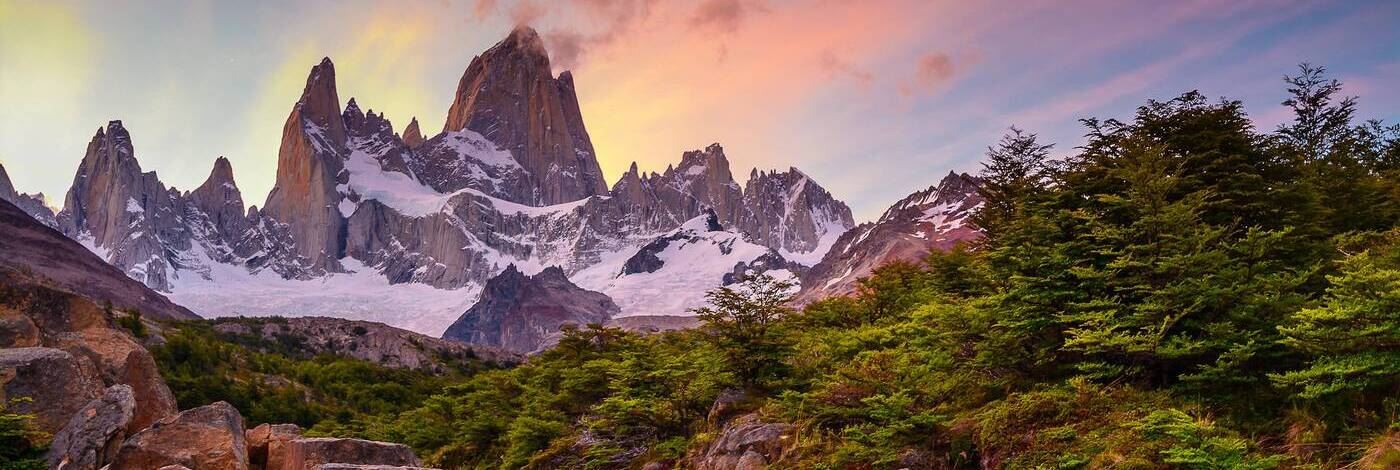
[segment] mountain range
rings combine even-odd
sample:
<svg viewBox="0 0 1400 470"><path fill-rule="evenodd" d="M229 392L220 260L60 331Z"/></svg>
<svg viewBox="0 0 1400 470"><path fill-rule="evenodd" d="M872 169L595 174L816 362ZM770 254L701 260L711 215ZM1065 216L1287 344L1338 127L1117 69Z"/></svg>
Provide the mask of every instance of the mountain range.
<svg viewBox="0 0 1400 470"><path fill-rule="evenodd" d="M328 57L311 68L301 95L284 122L274 186L261 206L246 206L229 160L218 157L204 183L189 191L169 187L139 164L132 135L117 119L95 131L57 214L45 206L43 196L18 193L0 167L0 197L75 241L137 281L201 315L323 315L375 321L425 333L501 346L502 332L464 331L464 323L536 325L499 318L544 302L510 302L492 296L533 292L532 281L598 293L609 305L550 323L549 328L613 317L683 315L703 302L703 292L755 272L771 272L800 281L799 300L852 292L856 279L890 259L912 259L978 236L964 221L978 203L975 177L954 174L896 204L877 221L856 226L849 208L801 170L753 171L740 185L720 144L686 152L663 172L640 172L635 162L610 188L606 185L580 109L571 72L553 75L548 53L536 31L522 27L472 60L462 76L440 133L425 137L415 116L400 134L386 116L349 99L341 105L334 64ZM533 331L528 342L536 346L551 332ZM578 296L553 296L565 304Z"/></svg>

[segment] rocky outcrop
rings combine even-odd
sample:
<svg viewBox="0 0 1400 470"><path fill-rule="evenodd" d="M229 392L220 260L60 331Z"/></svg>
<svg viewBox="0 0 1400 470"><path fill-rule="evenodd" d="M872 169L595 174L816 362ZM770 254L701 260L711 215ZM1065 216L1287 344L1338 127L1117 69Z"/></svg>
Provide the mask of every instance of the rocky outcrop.
<svg viewBox="0 0 1400 470"><path fill-rule="evenodd" d="M404 144L411 148L416 148L422 145L425 140L422 134L416 117L414 117L403 131L402 140Z"/></svg>
<svg viewBox="0 0 1400 470"><path fill-rule="evenodd" d="M334 64L327 58L312 68L301 96L285 122L279 151L276 182L261 210L261 215L287 225L296 255L310 261L308 268L314 272L341 271L338 260L344 255L344 238L346 222L338 207L342 197L336 186L345 183L344 162L347 138L336 87Z"/></svg>
<svg viewBox="0 0 1400 470"><path fill-rule="evenodd" d="M131 387L119 384L107 388L100 397L90 402L74 415L62 429L54 435L47 458L50 468L69 470L96 470L109 463L124 440L134 415L136 403Z"/></svg>
<svg viewBox="0 0 1400 470"><path fill-rule="evenodd" d="M720 220L731 225L744 217L743 191L732 175L729 163L722 147L718 143L707 146L704 150L684 151L680 164L674 167L669 167L652 184L660 201L674 212L699 214L706 210L712 210Z"/></svg>
<svg viewBox="0 0 1400 470"><path fill-rule="evenodd" d="M788 443L793 428L790 424L764 422L756 413L735 418L723 427L717 437L692 459L693 466L699 470L739 470L762 469L777 461Z"/></svg>
<svg viewBox="0 0 1400 470"><path fill-rule="evenodd" d="M62 350L43 347L22 348L0 349L0 393L0 399L8 403L14 400L23 399L8 408L13 413L34 415L33 422L41 432L55 433L65 426L73 415L101 393L102 385L77 357Z"/></svg>
<svg viewBox="0 0 1400 470"><path fill-rule="evenodd" d="M121 445L111 465L111 470L143 470L159 468L169 465L181 465L194 469L233 470L245 470L249 468L243 420L237 409L225 402L216 403L192 409L162 420L132 436Z"/></svg>
<svg viewBox="0 0 1400 470"><path fill-rule="evenodd" d="M809 303L829 296L850 294L855 291L859 279L868 275L877 267L897 260L919 262L933 250L948 250L960 244L977 240L982 235L969 222L969 217L983 202L977 191L978 179L966 174L950 173L936 185L910 195L893 205L875 222L863 224L841 236L826 255L802 277L803 288L794 301L800 304Z"/></svg>
<svg viewBox="0 0 1400 470"><path fill-rule="evenodd" d="M314 470L433 470L422 467L397 466L391 465L365 465L353 464L329 463L316 466Z"/></svg>
<svg viewBox="0 0 1400 470"><path fill-rule="evenodd" d="M325 317L300 317L296 318L227 318L214 320L214 331L236 337L256 337L270 344L299 344L297 350L290 353L309 358L322 354L334 354L367 361L388 367L421 370L433 373L443 373L453 370L455 364L470 359L478 359L497 364L509 364L521 362L521 356L500 349L445 340L391 327L380 323ZM258 347L256 342L248 347Z"/></svg>
<svg viewBox="0 0 1400 470"><path fill-rule="evenodd" d="M461 78L443 129L443 133L467 130L476 132L510 152L527 173L532 191L509 194L508 200L534 206L558 204L606 193L606 187L590 140L583 124L571 74L566 71L557 78L553 77L548 54L538 34L528 27L518 27L505 39L472 60Z"/></svg>
<svg viewBox="0 0 1400 470"><path fill-rule="evenodd" d="M250 223L246 214L241 192L235 182L232 166L226 158L218 157L207 179L198 187L187 195L189 207L197 211L207 219L207 223L215 229L216 236L212 237L214 241L228 245L236 243L239 239L235 234L243 234L249 227Z"/></svg>
<svg viewBox="0 0 1400 470"><path fill-rule="evenodd" d="M50 227L58 227L54 211L45 205L45 196L41 193L32 195L18 192L14 186L4 166L0 164L0 200L8 201L27 213L41 223Z"/></svg>
<svg viewBox="0 0 1400 470"><path fill-rule="evenodd" d="M157 366L149 352L124 331L111 328L88 328L77 331L54 335L54 344L68 352L86 359L93 365L105 384L125 384L133 389L136 405L129 429L131 433L141 430L161 419L173 415L178 411L174 395L162 379Z"/></svg>
<svg viewBox="0 0 1400 470"><path fill-rule="evenodd" d="M302 431L300 427L293 424L262 424L246 432L246 442L251 470L261 470L286 468L283 460L287 458L288 451L287 447L291 441L301 438Z"/></svg>
<svg viewBox="0 0 1400 470"><path fill-rule="evenodd" d="M420 467L422 464L409 447L399 444L358 439L336 438L299 438L287 442L284 448L286 456L270 454L268 470L312 470L328 464L346 464L380 466Z"/></svg>
<svg viewBox="0 0 1400 470"><path fill-rule="evenodd" d="M628 331L646 334L668 331L689 329L699 327L702 323L696 316L662 315L633 315L635 316L619 317L608 321L604 326L618 328Z"/></svg>
<svg viewBox="0 0 1400 470"><path fill-rule="evenodd" d="M445 331L443 339L500 347L509 351L524 353L536 351L550 334L558 331L565 325L602 324L619 311L618 306L604 294L585 290L570 282L562 270L556 267L547 268L533 276L526 276L511 264L499 275L488 281L479 300Z"/></svg>
<svg viewBox="0 0 1400 470"><path fill-rule="evenodd" d="M7 202L0 201L0 272L10 272L9 276L27 277L38 276L45 283L77 294L98 303L110 303L115 309L140 311L144 316L159 319L193 319L198 317L188 310L171 302L167 298L128 276L121 270L109 264L73 240L42 224ZM46 318L68 318L76 312L50 312ZM17 278L12 282L22 282Z"/></svg>
<svg viewBox="0 0 1400 470"><path fill-rule="evenodd" d="M612 188L611 197L630 209L645 226L674 227L708 211L713 211L723 225L741 232L752 242L773 248L790 260L804 260L806 265L814 264L839 235L854 226L850 209L809 177L795 168L785 172L751 172L748 182L741 188L732 175L729 162L721 145L713 144L704 149L685 152L679 166L668 167L665 173L641 175L634 163Z"/></svg>

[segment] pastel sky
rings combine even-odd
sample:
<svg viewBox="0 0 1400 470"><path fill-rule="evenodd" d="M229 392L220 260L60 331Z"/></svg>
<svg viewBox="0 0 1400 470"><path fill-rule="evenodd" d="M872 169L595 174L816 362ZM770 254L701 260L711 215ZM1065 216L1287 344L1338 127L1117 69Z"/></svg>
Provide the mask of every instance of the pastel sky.
<svg viewBox="0 0 1400 470"><path fill-rule="evenodd" d="M51 205L59 205L90 137L110 119L124 120L143 168L182 190L200 184L218 155L230 158L247 204L261 204L273 181L280 129L312 66L324 55L336 62L340 97L385 113L399 131L416 115L429 135L440 129L458 80L471 59L522 22L537 27L550 47L556 72L573 69L585 120L608 180L613 182L633 160L645 171L661 171L684 151L722 142L741 182L751 169L798 167L852 206L858 220L872 219L897 198L934 183L949 170L975 172L986 149L1012 124L1037 133L1065 154L1083 141L1079 117L1125 117L1148 98L1169 98L1190 89L1241 100L1259 125L1267 130L1286 119L1282 78L1304 60L1326 66L1359 101L1362 117L1400 121L1400 1L1102 1L760 0L387 1L89 2L0 0L0 158L21 191L48 193Z"/></svg>

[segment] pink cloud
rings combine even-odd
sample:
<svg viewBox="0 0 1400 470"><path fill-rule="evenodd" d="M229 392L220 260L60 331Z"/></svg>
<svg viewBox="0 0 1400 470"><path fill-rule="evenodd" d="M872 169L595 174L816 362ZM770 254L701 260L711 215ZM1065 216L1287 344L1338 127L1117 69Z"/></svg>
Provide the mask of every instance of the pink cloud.
<svg viewBox="0 0 1400 470"><path fill-rule="evenodd" d="M478 21L484 20L496 10L497 0L476 0L473 6L473 17Z"/></svg>
<svg viewBox="0 0 1400 470"><path fill-rule="evenodd" d="M862 69L840 57L829 49L823 51L820 57L820 66L833 77L846 77L855 81L863 87L868 87L874 80L874 74L866 70Z"/></svg>
<svg viewBox="0 0 1400 470"><path fill-rule="evenodd" d="M732 32L738 29L747 14L752 11L761 7L755 4L747 4L741 0L705 0L696 10L690 21L692 26L700 28L710 28L722 32Z"/></svg>
<svg viewBox="0 0 1400 470"><path fill-rule="evenodd" d="M952 59L944 52L927 53L918 59L916 69L912 78L901 83L898 88L901 95L910 96L920 93L931 93L935 91L954 77L956 71Z"/></svg>

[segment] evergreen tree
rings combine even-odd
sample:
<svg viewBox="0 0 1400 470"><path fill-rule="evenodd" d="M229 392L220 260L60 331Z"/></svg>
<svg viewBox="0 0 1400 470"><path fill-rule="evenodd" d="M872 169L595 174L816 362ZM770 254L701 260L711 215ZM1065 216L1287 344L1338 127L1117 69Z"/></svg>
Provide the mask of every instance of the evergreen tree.
<svg viewBox="0 0 1400 470"><path fill-rule="evenodd" d="M1344 97L1337 101L1336 96L1343 88L1339 81L1325 78L1326 71L1324 67L1304 63L1299 65L1299 74L1295 76L1285 76L1284 81L1289 85L1288 92L1291 96L1281 104L1290 108L1294 115L1294 122L1280 125L1278 132L1300 153L1300 157L1312 161L1323 160L1334 154L1333 150L1340 146L1344 146L1351 137L1352 131L1351 124L1354 117L1357 102L1355 97Z"/></svg>
<svg viewBox="0 0 1400 470"><path fill-rule="evenodd" d="M1393 396L1400 392L1400 229L1380 235L1360 235L1345 237L1341 245L1342 250L1355 253L1342 259L1340 273L1328 277L1332 283L1326 299L1321 305L1296 311L1279 329L1284 336L1283 343L1310 357L1305 368L1271 376L1277 384L1294 389L1299 397L1310 399L1341 393L1357 393L1375 389Z"/></svg>
<svg viewBox="0 0 1400 470"><path fill-rule="evenodd" d="M1013 126L1001 139L996 146L989 147L979 176L981 180L978 191L984 200L983 206L972 218L973 223L982 230L988 242L994 243L1007 229L1008 224L1021 213L1027 201L1043 190L1046 181L1047 163L1052 145L1040 145L1035 134L1027 133Z"/></svg>
<svg viewBox="0 0 1400 470"><path fill-rule="evenodd" d="M776 327L778 320L792 311L787 305L794 294L794 282L777 279L764 273L747 277L736 285L717 288L705 294L709 305L693 311L715 338L735 376L746 386L762 386L776 375L782 364L781 357L785 349Z"/></svg>
<svg viewBox="0 0 1400 470"><path fill-rule="evenodd" d="M1400 130L1374 121L1355 127L1356 97L1338 97L1343 85L1336 80L1325 78L1325 68L1304 63L1300 65L1298 76L1284 76L1290 97L1282 103L1293 111L1294 120L1279 127L1277 132L1284 148L1302 171L1306 183L1318 197L1325 229L1332 233L1385 230L1400 220L1400 202L1395 193L1395 175L1388 170L1395 168L1396 135Z"/></svg>

